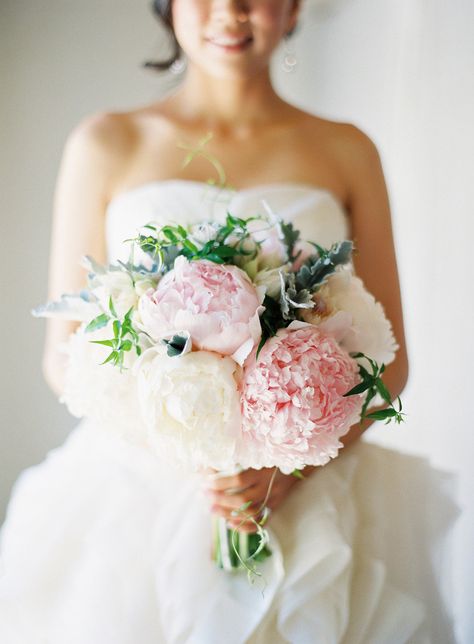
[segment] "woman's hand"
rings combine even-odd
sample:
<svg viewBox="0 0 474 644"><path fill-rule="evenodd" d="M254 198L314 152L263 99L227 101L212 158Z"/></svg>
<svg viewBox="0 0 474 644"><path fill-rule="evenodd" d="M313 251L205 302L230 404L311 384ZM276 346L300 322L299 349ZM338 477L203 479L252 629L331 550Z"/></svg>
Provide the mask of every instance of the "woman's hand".
<svg viewBox="0 0 474 644"><path fill-rule="evenodd" d="M276 468L264 468L259 470L249 469L237 474L225 477L213 477L214 470L208 470L207 486L206 491L211 499L211 510L214 514L227 518L230 528L236 528L242 532L256 532L257 528L254 522L244 517L251 515L257 523L263 519L264 506L274 512L298 482L296 476L283 474ZM247 508L236 515L231 514L251 502Z"/></svg>

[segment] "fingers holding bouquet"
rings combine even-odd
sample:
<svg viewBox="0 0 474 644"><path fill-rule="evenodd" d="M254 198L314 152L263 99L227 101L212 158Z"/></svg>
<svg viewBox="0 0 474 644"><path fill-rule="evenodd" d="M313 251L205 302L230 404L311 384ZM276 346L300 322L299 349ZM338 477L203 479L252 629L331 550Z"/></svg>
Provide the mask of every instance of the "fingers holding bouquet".
<svg viewBox="0 0 474 644"><path fill-rule="evenodd" d="M298 480L295 476L282 474L277 468L263 468L258 470L254 469L248 469L233 475L216 477L212 475L207 480L206 493L210 496L212 513L226 519L229 528L244 532L253 533L257 531L259 525L263 525L268 521L270 514L278 508L288 495Z"/></svg>

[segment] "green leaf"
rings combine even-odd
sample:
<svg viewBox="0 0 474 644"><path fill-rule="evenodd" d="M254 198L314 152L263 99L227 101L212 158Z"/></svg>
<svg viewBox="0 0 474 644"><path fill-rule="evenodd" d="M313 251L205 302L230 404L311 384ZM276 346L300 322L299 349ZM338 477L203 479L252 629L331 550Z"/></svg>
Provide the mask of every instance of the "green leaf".
<svg viewBox="0 0 474 644"><path fill-rule="evenodd" d="M110 318L106 313L102 313L91 321L86 327L85 330L86 333L91 332L97 330L106 326Z"/></svg>
<svg viewBox="0 0 474 644"><path fill-rule="evenodd" d="M206 255L213 250L215 244L215 240L208 240L210 241L206 242L199 252L200 257L201 256L205 256Z"/></svg>
<svg viewBox="0 0 474 644"><path fill-rule="evenodd" d="M366 357L366 358L369 362L372 368L373 376L376 378L379 372L379 368L377 362L367 356Z"/></svg>
<svg viewBox="0 0 474 644"><path fill-rule="evenodd" d="M399 412L398 412L396 416L394 418L395 423L400 424L403 422L405 422L404 417L406 415Z"/></svg>
<svg viewBox="0 0 474 644"><path fill-rule="evenodd" d="M135 343L138 343L139 339L139 337L137 333L133 328L134 327L130 327L130 329L128 329L128 333L130 334L132 338Z"/></svg>
<svg viewBox="0 0 474 644"><path fill-rule="evenodd" d="M303 289L307 289L313 292L322 284L326 281L329 276L335 272L337 266L346 264L350 260L353 246L351 241L345 240L334 245L327 251L317 245L319 256L311 256L301 267L295 275L295 283L298 290Z"/></svg>
<svg viewBox="0 0 474 644"><path fill-rule="evenodd" d="M366 417L371 419L378 420L384 420L388 418L392 418L397 415L397 411L396 410L392 408L387 408L389 409L380 410L369 413Z"/></svg>
<svg viewBox="0 0 474 644"><path fill-rule="evenodd" d="M371 383L363 381L355 386L353 388L343 395L343 397L347 397L353 395L359 394L364 392L365 391L370 388L371 384Z"/></svg>
<svg viewBox="0 0 474 644"><path fill-rule="evenodd" d="M101 363L99 364L103 365L106 364L109 362L114 361L114 365L116 362L118 357L118 353L115 351L114 351L109 354L109 356Z"/></svg>
<svg viewBox="0 0 474 644"><path fill-rule="evenodd" d="M358 366L359 370L359 374L360 374L363 380L371 381L373 384L374 380L374 379L372 375L367 371L363 365L359 364Z"/></svg>
<svg viewBox="0 0 474 644"><path fill-rule="evenodd" d="M126 313L124 317L124 322L130 322L132 313L133 313L134 307L132 306Z"/></svg>
<svg viewBox="0 0 474 644"><path fill-rule="evenodd" d="M384 401L388 403L390 405L392 401L391 398L390 394L388 390L383 382L380 378L376 378L375 385L377 389Z"/></svg>
<svg viewBox="0 0 474 644"><path fill-rule="evenodd" d="M217 248L213 251L221 257L224 258L232 257L239 253L238 249L232 247L226 246L221 246Z"/></svg>
<svg viewBox="0 0 474 644"><path fill-rule="evenodd" d="M363 404L361 411L360 418L361 422L366 418L365 414L368 407L370 403L377 393L375 388L371 387L368 391Z"/></svg>
<svg viewBox="0 0 474 644"><path fill-rule="evenodd" d="M170 357L174 357L181 356L183 352L187 342L188 338L176 334L170 339L162 339L161 343L167 347L167 355Z"/></svg>
<svg viewBox="0 0 474 644"><path fill-rule="evenodd" d="M209 253L206 258L207 259L215 263L222 264L224 263L224 260L218 255L214 253Z"/></svg>
<svg viewBox="0 0 474 644"><path fill-rule="evenodd" d="M293 476L301 480L305 479L305 477L302 471L298 469L296 469L290 474Z"/></svg>
<svg viewBox="0 0 474 644"><path fill-rule="evenodd" d="M161 230L161 234L168 240L175 244L179 242L180 241L174 230L172 226L164 226Z"/></svg>
<svg viewBox="0 0 474 644"><path fill-rule="evenodd" d="M290 260L295 259L294 254L294 250L296 243L300 237L300 233L298 229L294 229L292 222L287 222L281 221L280 225L283 235L284 240L284 244L286 245L288 256Z"/></svg>
<svg viewBox="0 0 474 644"><path fill-rule="evenodd" d="M191 252L191 253L196 254L200 251L199 250L198 247L189 240L188 239L184 239L182 242L183 246Z"/></svg>
<svg viewBox="0 0 474 644"><path fill-rule="evenodd" d="M116 318L117 316L117 315L113 302L111 295L109 298L109 309L112 316Z"/></svg>
<svg viewBox="0 0 474 644"><path fill-rule="evenodd" d="M120 344L119 349L121 351L130 351L132 348L133 344L130 340L126 340Z"/></svg>
<svg viewBox="0 0 474 644"><path fill-rule="evenodd" d="M234 216L227 212L226 223L234 228L237 227L246 227L247 221L243 219Z"/></svg>
<svg viewBox="0 0 474 644"><path fill-rule="evenodd" d="M113 325L114 336L116 339L119 338L120 334L121 324L119 320L114 320Z"/></svg>
<svg viewBox="0 0 474 644"><path fill-rule="evenodd" d="M109 347L113 348L116 344L116 341L114 340L92 340L89 342L93 343Z"/></svg>

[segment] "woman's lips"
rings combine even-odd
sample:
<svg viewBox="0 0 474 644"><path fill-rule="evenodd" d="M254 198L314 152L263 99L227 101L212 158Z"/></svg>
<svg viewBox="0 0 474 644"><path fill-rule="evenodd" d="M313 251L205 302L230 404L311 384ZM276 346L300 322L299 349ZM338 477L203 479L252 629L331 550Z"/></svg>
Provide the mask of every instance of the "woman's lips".
<svg viewBox="0 0 474 644"><path fill-rule="evenodd" d="M206 38L207 42L223 51L230 52L239 52L245 50L249 46L253 39L251 36L234 37L232 36L216 36Z"/></svg>

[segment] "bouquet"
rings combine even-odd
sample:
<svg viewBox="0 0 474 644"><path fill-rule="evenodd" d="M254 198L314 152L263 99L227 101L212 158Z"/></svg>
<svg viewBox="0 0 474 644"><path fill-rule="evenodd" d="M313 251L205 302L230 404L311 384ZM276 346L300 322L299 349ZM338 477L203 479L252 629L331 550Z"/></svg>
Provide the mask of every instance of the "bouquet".
<svg viewBox="0 0 474 644"><path fill-rule="evenodd" d="M89 274L87 288L75 295L67 295L34 311L35 316L61 316L82 322L66 346L69 362L63 399L73 415L94 418L107 428L188 469L212 468L218 472L268 467L299 476L306 465L323 465L336 456L343 445L340 440L353 424L364 417L402 421L401 401L396 409L381 378L386 365L393 360L397 347L390 324L382 308L351 270L352 243L344 239L327 249L310 240L303 240L291 223L284 222L269 210L263 215L242 219L228 213L225 222L205 221L189 226L147 224L131 241L130 260L101 267L90 258L83 259ZM255 535L228 529L224 519L215 519L214 548L216 563L229 571L241 567L255 572L254 562L270 555L263 503L258 522L247 506L239 509L242 519L255 522ZM369 412L376 398L387 404L385 409Z"/></svg>

